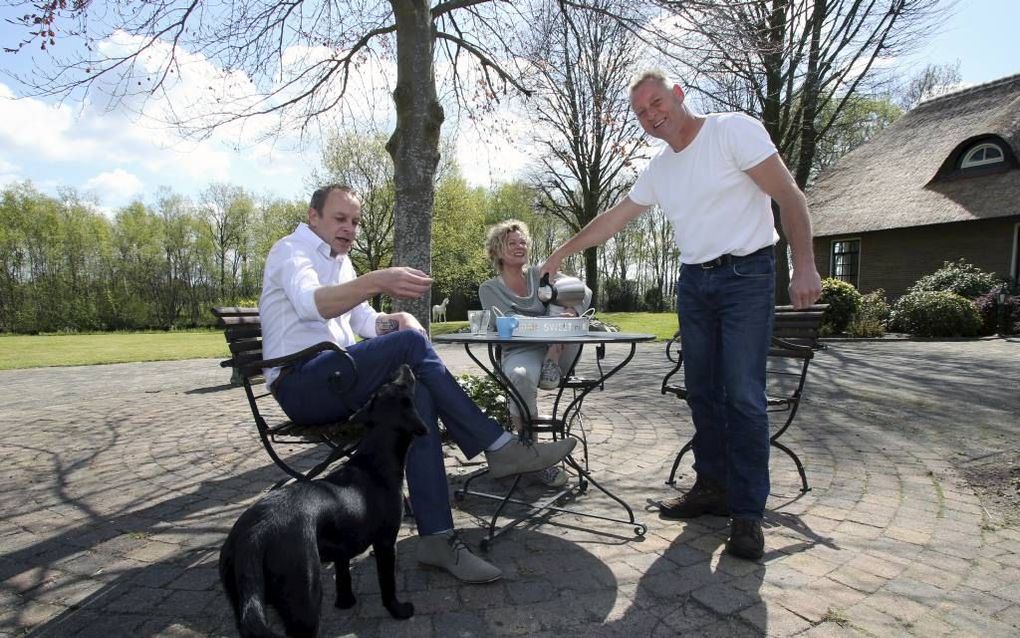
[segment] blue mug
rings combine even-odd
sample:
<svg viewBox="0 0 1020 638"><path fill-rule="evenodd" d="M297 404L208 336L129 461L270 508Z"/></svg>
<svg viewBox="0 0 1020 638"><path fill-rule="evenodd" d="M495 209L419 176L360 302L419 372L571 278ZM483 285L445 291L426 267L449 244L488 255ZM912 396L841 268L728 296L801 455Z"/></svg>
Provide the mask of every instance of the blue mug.
<svg viewBox="0 0 1020 638"><path fill-rule="evenodd" d="M500 339L509 339L513 336L513 332L517 327L519 323L515 317L509 316L501 316L496 318L496 325L498 334Z"/></svg>

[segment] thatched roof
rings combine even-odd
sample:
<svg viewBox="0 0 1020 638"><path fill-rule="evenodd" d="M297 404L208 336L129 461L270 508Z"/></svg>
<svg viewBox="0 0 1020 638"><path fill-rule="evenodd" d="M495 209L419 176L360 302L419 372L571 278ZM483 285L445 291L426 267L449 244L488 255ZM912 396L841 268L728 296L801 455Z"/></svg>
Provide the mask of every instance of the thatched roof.
<svg viewBox="0 0 1020 638"><path fill-rule="evenodd" d="M952 93L921 103L870 141L846 155L824 172L807 191L815 236L824 236L1018 215L1020 198L1020 171L1017 167L1017 158L1020 154L1020 74ZM961 154L983 138L1005 143L1009 170L975 171L965 174L955 170Z"/></svg>

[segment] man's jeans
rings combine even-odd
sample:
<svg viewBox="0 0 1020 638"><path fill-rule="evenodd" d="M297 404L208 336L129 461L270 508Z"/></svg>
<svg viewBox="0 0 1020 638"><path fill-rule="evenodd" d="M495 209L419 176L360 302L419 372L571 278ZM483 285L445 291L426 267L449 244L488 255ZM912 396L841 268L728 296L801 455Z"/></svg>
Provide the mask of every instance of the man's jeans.
<svg viewBox="0 0 1020 638"><path fill-rule="evenodd" d="M417 332L408 330L391 333L355 344L347 348L357 367L356 379L351 372L347 358L333 351L323 352L295 369L276 383L275 395L287 416L296 423L307 424L326 423L347 417L364 404L381 385L391 380L401 364L408 363L416 376L415 405L431 432L412 443L407 457L406 478L419 534L426 535L453 528L448 485L437 421L438 416L466 457L472 458L492 444L504 432L500 425L484 415L464 392L445 366L427 339ZM331 380L336 372L340 373L339 382Z"/></svg>
<svg viewBox="0 0 1020 638"><path fill-rule="evenodd" d="M716 481L727 488L731 516L761 519L770 487L768 470L769 454L769 431L765 385L765 371L774 315L775 259L772 250L736 259L731 263L705 269L698 265L683 265L679 278L677 296L686 387L695 429L693 446L696 475Z"/></svg>

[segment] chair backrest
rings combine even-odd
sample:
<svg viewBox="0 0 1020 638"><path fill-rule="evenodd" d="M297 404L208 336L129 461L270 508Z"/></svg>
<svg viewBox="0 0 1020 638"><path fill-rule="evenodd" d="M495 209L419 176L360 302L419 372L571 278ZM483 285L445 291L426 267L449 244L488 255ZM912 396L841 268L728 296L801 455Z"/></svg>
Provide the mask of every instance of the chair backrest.
<svg viewBox="0 0 1020 638"><path fill-rule="evenodd" d="M804 309L796 310L791 305L775 307L773 336L770 352L770 356L791 356L801 358L810 358L817 345L824 313L828 306L824 304L817 304Z"/></svg>
<svg viewBox="0 0 1020 638"><path fill-rule="evenodd" d="M253 368L247 364L262 359L262 335L261 322L258 308L240 307L216 307L211 310L217 318L218 324L224 328L224 332L232 358L230 365L234 367L249 381L254 377L262 374L261 368Z"/></svg>

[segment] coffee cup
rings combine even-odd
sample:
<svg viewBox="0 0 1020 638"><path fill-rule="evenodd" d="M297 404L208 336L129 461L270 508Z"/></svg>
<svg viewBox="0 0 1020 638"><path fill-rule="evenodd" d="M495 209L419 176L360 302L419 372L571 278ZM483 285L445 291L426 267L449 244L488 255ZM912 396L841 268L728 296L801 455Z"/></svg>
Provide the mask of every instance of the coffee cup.
<svg viewBox="0 0 1020 638"><path fill-rule="evenodd" d="M497 331L500 339L510 339L513 335L513 331L518 327L518 321L515 317L509 316L501 316L496 318Z"/></svg>

